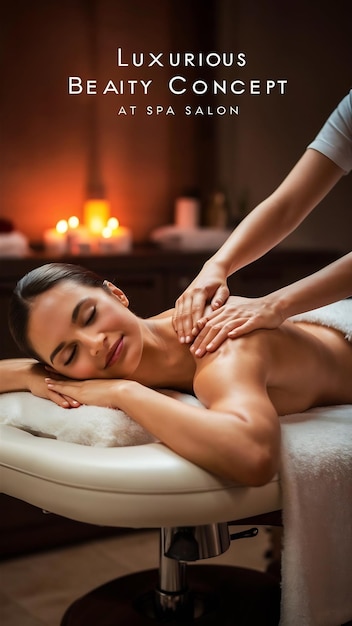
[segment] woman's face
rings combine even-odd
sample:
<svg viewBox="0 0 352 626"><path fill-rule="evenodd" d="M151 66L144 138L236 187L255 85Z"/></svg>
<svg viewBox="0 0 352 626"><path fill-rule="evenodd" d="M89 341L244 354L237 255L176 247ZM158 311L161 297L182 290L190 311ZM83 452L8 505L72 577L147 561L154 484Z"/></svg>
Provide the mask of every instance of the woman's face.
<svg viewBox="0 0 352 626"><path fill-rule="evenodd" d="M140 363L143 348L141 324L137 317L129 311L127 299L119 289L109 284L110 293L102 288L89 287L68 280L60 282L54 287L36 297L31 309L28 328L29 340L38 355L58 372L68 377L81 379L92 378L127 378L131 376Z"/></svg>

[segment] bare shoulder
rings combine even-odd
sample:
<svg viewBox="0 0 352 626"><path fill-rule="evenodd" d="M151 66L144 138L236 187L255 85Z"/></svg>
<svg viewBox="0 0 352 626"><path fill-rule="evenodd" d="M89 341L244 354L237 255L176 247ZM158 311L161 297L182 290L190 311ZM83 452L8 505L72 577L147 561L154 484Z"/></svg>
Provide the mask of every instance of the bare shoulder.
<svg viewBox="0 0 352 626"><path fill-rule="evenodd" d="M150 318L147 319L155 320L169 318L171 322L172 318L174 311L174 307L173 309L169 309L167 310L150 317Z"/></svg>
<svg viewBox="0 0 352 626"><path fill-rule="evenodd" d="M194 378L194 389L197 396L204 404L208 405L210 398L231 396L234 401L244 394L260 392L265 391L266 387L267 374L271 367L270 331L259 330L234 340L228 339L213 353L209 353L200 359L196 359L196 372Z"/></svg>

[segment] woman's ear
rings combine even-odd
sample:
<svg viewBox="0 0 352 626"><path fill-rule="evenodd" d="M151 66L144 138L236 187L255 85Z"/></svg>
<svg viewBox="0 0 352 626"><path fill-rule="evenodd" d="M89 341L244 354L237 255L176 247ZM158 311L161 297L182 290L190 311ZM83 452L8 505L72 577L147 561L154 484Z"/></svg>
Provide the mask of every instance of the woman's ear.
<svg viewBox="0 0 352 626"><path fill-rule="evenodd" d="M129 301L127 297L121 289L120 289L111 282L106 280L103 280L103 285L108 288L113 295L116 296L123 305L128 308L129 304Z"/></svg>

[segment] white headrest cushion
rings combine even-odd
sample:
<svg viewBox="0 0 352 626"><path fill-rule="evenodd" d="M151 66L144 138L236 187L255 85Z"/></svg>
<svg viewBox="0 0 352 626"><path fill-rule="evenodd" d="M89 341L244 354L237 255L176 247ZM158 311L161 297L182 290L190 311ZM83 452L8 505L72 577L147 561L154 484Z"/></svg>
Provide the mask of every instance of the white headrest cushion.
<svg viewBox="0 0 352 626"><path fill-rule="evenodd" d="M13 392L0 394L0 423L14 426L38 436L53 438L69 442L79 443L84 445L106 447L140 445L156 441L154 437L137 423L120 410L84 405L77 408L65 409L48 400L37 397L28 392Z"/></svg>

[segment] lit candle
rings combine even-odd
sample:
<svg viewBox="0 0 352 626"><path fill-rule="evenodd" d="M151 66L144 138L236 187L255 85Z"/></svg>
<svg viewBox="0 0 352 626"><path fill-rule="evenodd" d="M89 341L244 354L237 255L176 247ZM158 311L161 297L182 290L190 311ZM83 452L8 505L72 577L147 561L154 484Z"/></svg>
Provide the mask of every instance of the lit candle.
<svg viewBox="0 0 352 626"><path fill-rule="evenodd" d="M112 230L116 230L119 226L119 220L115 217L110 217L107 222L107 227L108 227Z"/></svg>
<svg viewBox="0 0 352 626"><path fill-rule="evenodd" d="M86 226L81 226L77 217L73 216L68 219L69 230L68 231L68 238L69 250L72 255L87 254L91 253L94 249L95 236L94 238Z"/></svg>
<svg viewBox="0 0 352 626"><path fill-rule="evenodd" d="M68 223L66 220L62 219L58 221L55 228L57 232L65 236L68 230Z"/></svg>
<svg viewBox="0 0 352 626"><path fill-rule="evenodd" d="M50 254L55 256L65 254L67 251L67 235L68 225L66 220L59 220L57 223L55 228L45 230L44 235L44 243L46 251Z"/></svg>
<svg viewBox="0 0 352 626"><path fill-rule="evenodd" d="M85 202L84 207L84 220L86 225L91 233L95 235L100 235L103 229L107 224L109 217L110 210L110 206L109 202L103 199L90 199Z"/></svg>
<svg viewBox="0 0 352 626"><path fill-rule="evenodd" d="M68 247L70 254L76 255L85 252L90 252L90 237L88 229L80 226L79 218L76 216L70 216L67 221L68 225L67 237L68 243Z"/></svg>
<svg viewBox="0 0 352 626"><path fill-rule="evenodd" d="M110 218L106 227L102 230L99 245L99 251L104 254L112 254L130 251L132 246L132 233L128 228L120 226L118 220L115 218Z"/></svg>
<svg viewBox="0 0 352 626"><path fill-rule="evenodd" d="M69 230L75 230L79 227L80 221L79 223L79 218L76 216L70 216L68 219L68 226Z"/></svg>

